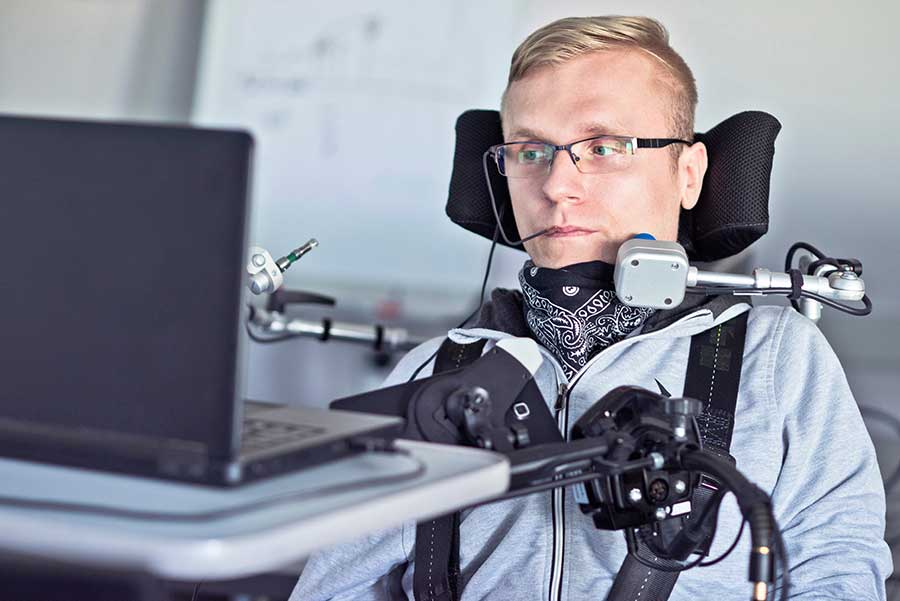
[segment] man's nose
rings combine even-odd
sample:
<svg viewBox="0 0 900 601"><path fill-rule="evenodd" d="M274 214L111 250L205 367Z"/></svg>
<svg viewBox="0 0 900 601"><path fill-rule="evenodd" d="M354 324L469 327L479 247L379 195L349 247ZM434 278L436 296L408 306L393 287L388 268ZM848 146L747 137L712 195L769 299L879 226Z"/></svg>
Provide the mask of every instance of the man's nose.
<svg viewBox="0 0 900 601"><path fill-rule="evenodd" d="M556 203L566 202L573 203L581 202L583 197L582 174L578 171L570 154L565 150L558 150L551 164L550 168L542 187L542 192L547 199Z"/></svg>

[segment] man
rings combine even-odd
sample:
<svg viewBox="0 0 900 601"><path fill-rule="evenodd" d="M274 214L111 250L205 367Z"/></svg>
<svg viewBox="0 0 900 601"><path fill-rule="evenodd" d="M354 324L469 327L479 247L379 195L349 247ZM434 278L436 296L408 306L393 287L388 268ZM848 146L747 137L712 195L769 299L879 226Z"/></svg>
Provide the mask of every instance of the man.
<svg viewBox="0 0 900 601"><path fill-rule="evenodd" d="M731 450L742 473L772 496L775 515L783 531L790 563L793 599L885 599L884 581L892 569L889 551L883 540L885 500L873 449L837 358L814 324L788 307L757 307L721 297L712 301L690 295L679 308L656 312L623 306L615 297L610 278L618 245L639 232L649 232L659 239L676 240L679 211L696 205L708 162L702 143L691 143L697 94L690 70L668 44L666 30L648 18L600 17L563 19L532 33L515 52L501 108L506 145L500 148L519 234L526 236L551 227L548 233L524 243L530 257L520 275L521 291L495 290L475 329L452 331L455 342L493 341L510 336L529 336L538 340L545 360L535 379L565 431L607 391L624 384L681 394L691 336L709 330L749 310L744 356ZM570 489L527 496L464 511L460 528L461 599L605 599L627 551L621 533L600 531L578 509ZM312 557L291 599L413 599L414 523ZM671 594L670 600L746 598L749 537L746 531L734 552L715 566L684 571ZM711 556L721 555L738 533L742 519L731 496L722 505ZM424 344L403 359L385 384L401 383L440 345L440 339ZM665 148L634 148L633 138L666 139Z"/></svg>

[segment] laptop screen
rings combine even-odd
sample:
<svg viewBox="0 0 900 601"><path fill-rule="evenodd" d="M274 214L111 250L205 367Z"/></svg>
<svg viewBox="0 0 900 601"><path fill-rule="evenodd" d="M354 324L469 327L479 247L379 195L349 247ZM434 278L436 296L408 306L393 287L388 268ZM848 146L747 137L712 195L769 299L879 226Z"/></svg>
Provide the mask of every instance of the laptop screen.
<svg viewBox="0 0 900 601"><path fill-rule="evenodd" d="M234 429L236 387L248 186L252 139L245 133L178 127L0 117L0 254L4 259L0 286L0 417L6 422L77 428L202 443L212 455L228 454Z"/></svg>

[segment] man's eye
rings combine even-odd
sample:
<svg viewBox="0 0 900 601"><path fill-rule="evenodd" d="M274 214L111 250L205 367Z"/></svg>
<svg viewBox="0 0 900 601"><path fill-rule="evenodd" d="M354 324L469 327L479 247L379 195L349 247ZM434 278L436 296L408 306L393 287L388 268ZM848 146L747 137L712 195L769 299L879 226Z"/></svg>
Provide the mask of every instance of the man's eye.
<svg viewBox="0 0 900 601"><path fill-rule="evenodd" d="M605 144L598 144L593 146L591 150L593 155L603 157L612 155L617 154L617 150L613 146Z"/></svg>
<svg viewBox="0 0 900 601"><path fill-rule="evenodd" d="M542 150L534 149L525 149L518 152L518 161L521 163L528 163L539 162L544 159L545 154Z"/></svg>

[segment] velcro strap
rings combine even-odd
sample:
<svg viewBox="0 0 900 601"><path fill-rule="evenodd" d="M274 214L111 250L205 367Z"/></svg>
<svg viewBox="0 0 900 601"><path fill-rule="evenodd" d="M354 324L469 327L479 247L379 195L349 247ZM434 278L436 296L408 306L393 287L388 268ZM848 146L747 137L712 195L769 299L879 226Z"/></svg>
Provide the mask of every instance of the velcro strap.
<svg viewBox="0 0 900 601"><path fill-rule="evenodd" d="M791 279L791 287L792 291L788 298L794 301L801 299L801 294L803 282L803 274L797 269L792 269L788 272Z"/></svg>

